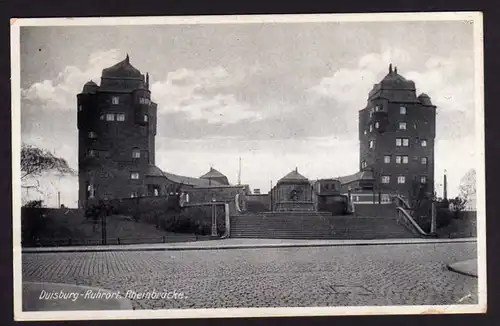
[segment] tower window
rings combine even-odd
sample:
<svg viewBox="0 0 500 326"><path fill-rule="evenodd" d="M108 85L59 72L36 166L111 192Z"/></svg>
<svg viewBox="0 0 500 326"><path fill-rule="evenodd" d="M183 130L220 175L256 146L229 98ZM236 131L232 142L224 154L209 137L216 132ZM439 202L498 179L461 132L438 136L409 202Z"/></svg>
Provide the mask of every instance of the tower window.
<svg viewBox="0 0 500 326"><path fill-rule="evenodd" d="M400 114L405 115L407 114L407 110L405 106L401 106L400 109Z"/></svg>
<svg viewBox="0 0 500 326"><path fill-rule="evenodd" d="M380 110L380 106L376 105L378 106L375 106L375 112L379 112Z"/></svg>
<svg viewBox="0 0 500 326"><path fill-rule="evenodd" d="M78 107L78 111L83 111L83 105L80 104Z"/></svg>
<svg viewBox="0 0 500 326"><path fill-rule="evenodd" d="M405 176L398 176L398 184L403 184L407 181L406 180Z"/></svg>
<svg viewBox="0 0 500 326"><path fill-rule="evenodd" d="M143 117L143 121L146 122L148 122L148 116L146 113Z"/></svg>
<svg viewBox="0 0 500 326"><path fill-rule="evenodd" d="M423 147L427 147L427 140L421 140L421 146Z"/></svg>
<svg viewBox="0 0 500 326"><path fill-rule="evenodd" d="M400 147L401 145L402 147L402 139L400 138L396 138L396 146Z"/></svg>
<svg viewBox="0 0 500 326"><path fill-rule="evenodd" d="M400 122L399 125L399 129L402 130L406 130L407 128L407 123L405 122Z"/></svg>
<svg viewBox="0 0 500 326"><path fill-rule="evenodd" d="M408 164L408 156L402 156L402 163L404 164Z"/></svg>
<svg viewBox="0 0 500 326"><path fill-rule="evenodd" d="M371 132L373 131L373 127L372 124L370 124L369 129L370 133Z"/></svg>
<svg viewBox="0 0 500 326"><path fill-rule="evenodd" d="M396 146L401 146L408 147L409 145L409 139L407 138L397 138L396 141Z"/></svg>
<svg viewBox="0 0 500 326"><path fill-rule="evenodd" d="M421 164L426 165L427 165L428 161L427 157L422 157L421 160Z"/></svg>
<svg viewBox="0 0 500 326"><path fill-rule="evenodd" d="M96 155L96 154L95 150L91 149L89 149L87 153L88 156L91 157L95 157Z"/></svg>
<svg viewBox="0 0 500 326"><path fill-rule="evenodd" d="M364 135L368 134L367 133L366 129L365 131L364 129Z"/></svg>
<svg viewBox="0 0 500 326"><path fill-rule="evenodd" d="M106 115L106 121L114 121L115 119L115 115L113 113L109 113L107 114Z"/></svg>
<svg viewBox="0 0 500 326"><path fill-rule="evenodd" d="M112 99L112 104L116 105L119 104L119 97L117 96L113 96Z"/></svg>
<svg viewBox="0 0 500 326"><path fill-rule="evenodd" d="M132 172L131 175L131 179L135 180L139 179L139 173L137 172Z"/></svg>
<svg viewBox="0 0 500 326"><path fill-rule="evenodd" d="M141 97L140 99L139 97L139 103L142 104L149 104L150 102L148 98Z"/></svg>
<svg viewBox="0 0 500 326"><path fill-rule="evenodd" d="M361 168L363 169L367 167L367 165L366 161L362 161L361 164Z"/></svg>
<svg viewBox="0 0 500 326"><path fill-rule="evenodd" d="M116 120L119 121L125 121L125 114L123 113L119 113L117 114L116 115Z"/></svg>
<svg viewBox="0 0 500 326"><path fill-rule="evenodd" d="M381 183L386 184L390 183L390 176L384 175L386 176L382 176L381 179Z"/></svg>
<svg viewBox="0 0 500 326"><path fill-rule="evenodd" d="M105 120L106 118L106 114L101 114L100 116L100 120Z"/></svg>
<svg viewBox="0 0 500 326"><path fill-rule="evenodd" d="M132 152L132 157L136 159L139 158L140 158L141 154L139 149L133 149Z"/></svg>
<svg viewBox="0 0 500 326"><path fill-rule="evenodd" d="M401 160L402 162L401 157L402 156L396 156L396 161L395 159L396 163L397 164L401 164Z"/></svg>
<svg viewBox="0 0 500 326"><path fill-rule="evenodd" d="M88 134L88 138L93 139L97 138L97 134L95 132L91 131L89 131Z"/></svg>
<svg viewBox="0 0 500 326"><path fill-rule="evenodd" d="M379 121L375 122L375 128L378 129L379 127L379 122L377 122Z"/></svg>
<svg viewBox="0 0 500 326"><path fill-rule="evenodd" d="M425 176L421 176L420 179L420 183L422 184L426 184L427 182L427 177Z"/></svg>
<svg viewBox="0 0 500 326"><path fill-rule="evenodd" d="M391 156L389 155L385 155L384 158L384 163L390 163L391 159Z"/></svg>
<svg viewBox="0 0 500 326"><path fill-rule="evenodd" d="M374 140L370 140L369 143L369 148L372 148L370 149L374 148Z"/></svg>
<svg viewBox="0 0 500 326"><path fill-rule="evenodd" d="M130 198L137 198L138 197L137 192L133 192L130 194Z"/></svg>

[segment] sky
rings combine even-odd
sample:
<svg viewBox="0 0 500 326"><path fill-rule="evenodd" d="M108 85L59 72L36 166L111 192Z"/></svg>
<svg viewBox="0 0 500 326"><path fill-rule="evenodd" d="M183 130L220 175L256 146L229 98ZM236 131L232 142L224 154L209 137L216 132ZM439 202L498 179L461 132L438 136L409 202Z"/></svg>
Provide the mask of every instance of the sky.
<svg viewBox="0 0 500 326"><path fill-rule="evenodd" d="M102 70L122 60L129 54L131 64L144 73L149 73L153 101L158 102L158 132L156 142L156 164L166 172L197 177L213 167L227 175L231 183L237 183L239 156L242 161L241 182L265 192L280 178L297 167L299 172L310 179L341 176L359 171L358 110L365 108L369 90L387 74L390 62L397 67L400 74L416 83L417 93L426 92L438 108L435 159L436 191L442 193L442 175L447 169L449 196L457 195L460 180L470 168L474 168L475 146L474 67L473 26L459 21L418 22L355 22L202 24L198 25L21 27L21 131L22 142L45 148L66 159L72 167L77 168L76 96L89 79L99 83ZM43 199L50 205L57 205L57 192L61 191L61 204L76 206L78 182L76 177L62 177L49 174L41 178L44 189ZM33 192L28 196L40 196Z"/></svg>

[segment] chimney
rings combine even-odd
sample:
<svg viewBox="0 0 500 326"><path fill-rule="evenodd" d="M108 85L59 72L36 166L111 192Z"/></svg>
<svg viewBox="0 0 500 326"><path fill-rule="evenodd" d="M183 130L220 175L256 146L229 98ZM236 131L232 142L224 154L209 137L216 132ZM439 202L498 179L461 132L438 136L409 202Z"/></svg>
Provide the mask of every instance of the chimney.
<svg viewBox="0 0 500 326"><path fill-rule="evenodd" d="M129 57L128 53L127 53L125 61L127 62L125 63L129 63Z"/></svg>
<svg viewBox="0 0 500 326"><path fill-rule="evenodd" d="M393 71L392 68L392 62L389 66L389 72L391 75Z"/></svg>
<svg viewBox="0 0 500 326"><path fill-rule="evenodd" d="M397 74L397 67L394 68L394 73Z"/></svg>
<svg viewBox="0 0 500 326"><path fill-rule="evenodd" d="M146 88L149 89L149 75L150 74L146 73Z"/></svg>

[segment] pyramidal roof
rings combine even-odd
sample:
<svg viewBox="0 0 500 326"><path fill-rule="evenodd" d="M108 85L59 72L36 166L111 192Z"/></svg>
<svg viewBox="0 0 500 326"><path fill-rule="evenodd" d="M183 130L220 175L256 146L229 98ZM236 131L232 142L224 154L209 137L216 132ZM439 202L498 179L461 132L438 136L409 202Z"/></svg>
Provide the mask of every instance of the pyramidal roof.
<svg viewBox="0 0 500 326"><path fill-rule="evenodd" d="M308 179L299 173L297 167L296 169L292 171L278 181L308 181Z"/></svg>
<svg viewBox="0 0 500 326"><path fill-rule="evenodd" d="M394 81L399 80L405 82L409 81L408 80L398 73L397 67L394 67L394 70L391 63L389 66L389 70L388 74L384 77L383 81Z"/></svg>
<svg viewBox="0 0 500 326"><path fill-rule="evenodd" d="M210 168L210 171L205 174L199 178L216 178L227 177L224 175L220 172L213 168Z"/></svg>
<svg viewBox="0 0 500 326"><path fill-rule="evenodd" d="M102 77L111 77L118 78L122 77L131 78L136 78L141 79L142 75L140 71L131 65L128 53L125 59L112 66L108 68L103 69L102 73Z"/></svg>

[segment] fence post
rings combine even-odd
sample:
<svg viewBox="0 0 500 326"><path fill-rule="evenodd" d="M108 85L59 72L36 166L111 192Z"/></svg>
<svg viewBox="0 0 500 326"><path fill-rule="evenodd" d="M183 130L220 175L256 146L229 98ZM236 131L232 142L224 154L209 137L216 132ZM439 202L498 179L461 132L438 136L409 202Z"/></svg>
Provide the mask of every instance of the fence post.
<svg viewBox="0 0 500 326"><path fill-rule="evenodd" d="M117 238L118 245L120 245L120 238Z"/></svg>
<svg viewBox="0 0 500 326"><path fill-rule="evenodd" d="M162 238L163 243L166 243L166 238L164 235Z"/></svg>
<svg viewBox="0 0 500 326"><path fill-rule="evenodd" d="M73 239L69 238L69 246L73 245L72 244L72 240Z"/></svg>

